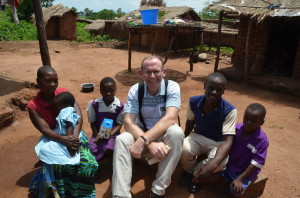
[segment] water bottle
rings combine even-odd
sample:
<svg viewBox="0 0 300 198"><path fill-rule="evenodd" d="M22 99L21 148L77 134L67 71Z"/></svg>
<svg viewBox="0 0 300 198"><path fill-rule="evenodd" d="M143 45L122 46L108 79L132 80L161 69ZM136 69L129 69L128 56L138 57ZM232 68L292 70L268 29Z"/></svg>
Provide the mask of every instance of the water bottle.
<svg viewBox="0 0 300 198"><path fill-rule="evenodd" d="M99 134L100 132L100 138L109 139L110 137L110 130L112 129L113 125L113 120L111 119L104 118L100 128Z"/></svg>

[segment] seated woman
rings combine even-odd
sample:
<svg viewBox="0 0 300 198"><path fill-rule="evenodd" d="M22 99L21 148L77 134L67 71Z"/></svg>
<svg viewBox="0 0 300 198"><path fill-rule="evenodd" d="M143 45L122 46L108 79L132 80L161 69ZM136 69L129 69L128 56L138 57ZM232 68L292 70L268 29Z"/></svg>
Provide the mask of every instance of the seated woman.
<svg viewBox="0 0 300 198"><path fill-rule="evenodd" d="M59 197L96 197L96 194L94 180L94 176L97 170L98 166L97 162L90 151L89 146L88 138L81 129L82 123L82 118L78 118L78 123L74 129L74 134L64 136L60 135L53 130L56 124L56 116L59 114L55 110L53 102L54 97L59 93L67 91L67 89L61 88L57 88L58 84L58 79L56 71L51 66L41 66L37 72L37 83L39 86L40 91L34 99L29 102L28 107L29 116L34 126L45 136L49 139L64 144L68 149L75 150L79 149L80 153L80 163L77 165L51 165L44 163L42 168L37 172L32 181L30 187L30 192L39 197L47 197L52 192L56 198ZM81 116L81 112L77 103L75 102L74 107L78 115ZM46 172L53 171L54 178L48 178ZM81 133L80 138L73 135Z"/></svg>

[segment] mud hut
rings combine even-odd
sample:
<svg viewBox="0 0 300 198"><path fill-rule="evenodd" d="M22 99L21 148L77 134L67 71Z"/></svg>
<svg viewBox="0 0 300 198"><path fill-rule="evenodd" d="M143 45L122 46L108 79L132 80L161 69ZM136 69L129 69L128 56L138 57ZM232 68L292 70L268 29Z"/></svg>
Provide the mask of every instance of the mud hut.
<svg viewBox="0 0 300 198"><path fill-rule="evenodd" d="M47 39L58 39L75 40L76 38L76 20L77 16L76 12L68 8L65 8L62 4L58 4L48 8L43 8L43 11L44 21L46 25L46 33Z"/></svg>
<svg viewBox="0 0 300 198"><path fill-rule="evenodd" d="M165 26L165 28L160 28L159 33L156 28L155 30L146 30L145 28L150 26L143 25L141 15L139 11L141 10L154 9L159 9L158 26L164 26L168 20L173 19L180 19L185 22L177 25L178 29L177 34L176 44L176 48L180 49L181 48L193 47L194 43L194 39L193 35L184 28L184 26L192 26L199 27L201 20L199 16L192 8L184 6L182 7L165 7L147 6L143 6L139 9L131 12L120 18L114 22L113 27L116 34L110 35L113 38L124 39L124 40L128 39L128 27L135 25L139 26L136 31L136 33L132 41L133 46L151 47L153 45L153 41L156 40L155 45L156 49L168 49L169 45L172 36L172 28Z"/></svg>
<svg viewBox="0 0 300 198"><path fill-rule="evenodd" d="M111 35L109 34L114 34L113 29L112 31L112 26L115 21L116 20L103 20L99 19L94 21L88 25L84 27L84 29L89 31L91 34L98 35L102 35L106 34Z"/></svg>
<svg viewBox="0 0 300 198"><path fill-rule="evenodd" d="M89 31L92 34L96 35L100 35L104 32L105 26L105 20L104 20L98 19L100 20L96 20L94 21L90 24L84 27L84 29Z"/></svg>
<svg viewBox="0 0 300 198"><path fill-rule="evenodd" d="M270 0L266 1L256 0L224 0L208 6L209 9L229 13L236 13L240 15L239 29L235 49L235 58L233 66L223 71L228 77L239 80L243 79L247 81L264 87L268 87L274 90L293 92L300 96L300 38L300 0Z"/></svg>

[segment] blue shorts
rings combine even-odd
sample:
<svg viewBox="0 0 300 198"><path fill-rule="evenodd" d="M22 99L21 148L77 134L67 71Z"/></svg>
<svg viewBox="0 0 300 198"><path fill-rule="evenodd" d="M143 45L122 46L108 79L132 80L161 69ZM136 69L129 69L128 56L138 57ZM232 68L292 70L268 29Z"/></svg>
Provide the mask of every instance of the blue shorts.
<svg viewBox="0 0 300 198"><path fill-rule="evenodd" d="M227 169L218 173L226 180L230 182L234 181L240 174L231 173L231 171L230 173ZM245 179L242 181L243 185L243 192L237 195L234 191L233 187L230 187L230 190L231 194L235 195L236 196L241 195L247 188L251 183L251 180Z"/></svg>

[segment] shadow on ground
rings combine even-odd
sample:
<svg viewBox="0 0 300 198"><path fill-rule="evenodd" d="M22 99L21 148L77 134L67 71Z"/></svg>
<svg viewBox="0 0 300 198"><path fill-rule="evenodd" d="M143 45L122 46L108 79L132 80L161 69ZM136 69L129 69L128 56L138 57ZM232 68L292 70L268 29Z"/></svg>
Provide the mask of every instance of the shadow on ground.
<svg viewBox="0 0 300 198"><path fill-rule="evenodd" d="M25 87L25 86L24 82L20 81L17 81L13 79L11 79L7 77L0 75L0 96L3 96L20 90Z"/></svg>

